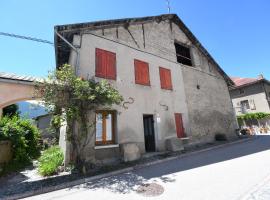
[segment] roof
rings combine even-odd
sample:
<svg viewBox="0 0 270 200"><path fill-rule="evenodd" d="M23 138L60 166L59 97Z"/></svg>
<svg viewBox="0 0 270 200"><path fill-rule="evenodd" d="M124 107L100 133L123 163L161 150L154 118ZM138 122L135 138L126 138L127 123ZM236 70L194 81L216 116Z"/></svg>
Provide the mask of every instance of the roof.
<svg viewBox="0 0 270 200"><path fill-rule="evenodd" d="M0 72L0 79L9 80L17 81L32 82L38 81L41 79L39 78L31 76L19 75L17 75L12 73Z"/></svg>
<svg viewBox="0 0 270 200"><path fill-rule="evenodd" d="M127 26L130 24L134 24L152 22L154 21L159 22L166 20L169 20L179 26L179 27L187 36L192 43L211 61L216 65L218 70L224 78L229 86L235 85L229 77L218 64L193 34L181 20L176 14L166 14L162 15L137 18L130 18L110 20L82 23L63 25L59 25L55 26L55 30L68 40L72 44L73 34L80 34L82 30L92 30L104 28L108 28L122 26ZM65 42L63 42L55 33L55 46L56 62L56 66L60 66L65 63L68 63L69 53L70 53L70 49Z"/></svg>
<svg viewBox="0 0 270 200"><path fill-rule="evenodd" d="M253 83L258 81L258 79L254 78L247 78L235 77L231 77L231 78L237 87L240 86Z"/></svg>
<svg viewBox="0 0 270 200"><path fill-rule="evenodd" d="M262 77L254 78L250 78L234 77L230 77L233 82L234 82L235 85L236 86L231 89L241 88L246 86L255 84L261 82L265 82L269 84L270 84L270 82L266 79Z"/></svg>

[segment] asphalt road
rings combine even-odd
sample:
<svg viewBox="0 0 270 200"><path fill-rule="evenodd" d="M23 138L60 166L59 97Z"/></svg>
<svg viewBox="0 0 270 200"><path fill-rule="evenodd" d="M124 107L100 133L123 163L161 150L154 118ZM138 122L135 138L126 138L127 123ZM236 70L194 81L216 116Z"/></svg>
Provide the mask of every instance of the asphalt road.
<svg viewBox="0 0 270 200"><path fill-rule="evenodd" d="M249 199L247 200L261 199L270 200L270 136L264 136L257 136L257 138L246 142L232 145L226 147L199 153L197 154L151 166L139 169L131 172L118 175L70 188L32 197L26 199L49 199L70 200L68 199L87 200L92 199L96 200L147 199L143 194L137 192L139 186L149 183L155 183L161 186L165 190L162 194L150 198L153 199L159 199L196 200L228 200ZM150 193L157 194L162 190L154 186Z"/></svg>

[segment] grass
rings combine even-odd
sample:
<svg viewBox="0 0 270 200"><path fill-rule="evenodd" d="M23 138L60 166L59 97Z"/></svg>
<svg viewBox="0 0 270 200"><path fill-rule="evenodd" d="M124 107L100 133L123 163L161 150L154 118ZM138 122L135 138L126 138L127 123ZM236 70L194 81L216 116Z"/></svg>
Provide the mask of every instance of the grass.
<svg viewBox="0 0 270 200"><path fill-rule="evenodd" d="M39 159L39 163L38 168L39 173L43 176L49 176L57 173L58 167L62 165L64 158L63 152L61 150L58 146L53 146L48 149L44 151Z"/></svg>

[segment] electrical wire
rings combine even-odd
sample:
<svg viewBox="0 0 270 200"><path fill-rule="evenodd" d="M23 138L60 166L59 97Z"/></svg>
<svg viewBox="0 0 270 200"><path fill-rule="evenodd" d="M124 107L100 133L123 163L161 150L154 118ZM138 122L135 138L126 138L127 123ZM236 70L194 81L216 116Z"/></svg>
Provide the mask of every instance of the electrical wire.
<svg viewBox="0 0 270 200"><path fill-rule="evenodd" d="M161 58L166 60L172 63L179 64L183 67L197 71L201 73L206 74L210 76L215 77L217 79L223 80L223 78L221 78L218 76L217 76L214 74L203 71L194 67L187 66L172 60L165 57L160 56L150 52L145 51L129 45L125 44L121 42L116 41L112 39L107 38L100 35L95 34L90 32L85 32L82 34L87 34L92 35L96 37L98 37L112 42L120 44L124 46L126 46L132 49L145 53ZM167 51L167 55L175 56L176 55L175 51L172 55L172 53L169 53L173 51L169 50ZM147 46L150 46L154 48L154 46L152 45L147 44ZM166 51L167 50L163 50L165 54ZM159 46L159 48L164 48L160 46Z"/></svg>
<svg viewBox="0 0 270 200"><path fill-rule="evenodd" d="M49 44L53 46L54 46L54 43L50 41L38 38L31 37L14 34L12 33L0 32L0 35L17 38L22 39L29 40L37 42ZM182 56L175 53L177 52L172 51L172 50L160 45L160 44L153 42L151 44L147 44L147 46L158 50L164 54L168 56ZM159 56L155 55L155 54L144 51L122 43L109 39L105 37L88 32L85 34L90 34L104 39L109 40L113 42L121 44L129 47L143 52L148 53L153 55L167 60L171 62L176 63L176 62L166 58ZM212 74L205 72L204 72L200 70L196 70L199 71L202 73L205 73L211 76L213 76L219 79L221 79L220 78ZM183 65L182 65L182 66L186 67Z"/></svg>
<svg viewBox="0 0 270 200"><path fill-rule="evenodd" d="M0 35L11 37L22 39L29 40L37 42L49 44L54 46L54 43L50 41L38 38L31 37L19 35L11 33L1 32L0 31Z"/></svg>

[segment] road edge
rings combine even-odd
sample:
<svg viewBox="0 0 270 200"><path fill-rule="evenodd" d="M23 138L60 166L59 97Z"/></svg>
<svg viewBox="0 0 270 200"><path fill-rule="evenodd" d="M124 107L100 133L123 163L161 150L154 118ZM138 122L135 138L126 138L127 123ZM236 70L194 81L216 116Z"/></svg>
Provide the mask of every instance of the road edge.
<svg viewBox="0 0 270 200"><path fill-rule="evenodd" d="M43 187L38 190L33 191L29 191L22 193L10 196L5 199L9 200L26 198L28 197L38 195L63 189L92 181L94 181L98 179L105 178L123 173L129 172L138 169L154 165L161 163L167 162L172 160L179 159L186 157L213 150L245 142L251 141L252 139L256 139L256 137L248 137L250 138L245 138L230 142L203 149L196 151L194 151L183 154L153 161L136 165L131 167L129 167L122 169L113 171L98 175L90 177L84 178L69 182L60 184L56 186L53 186Z"/></svg>

